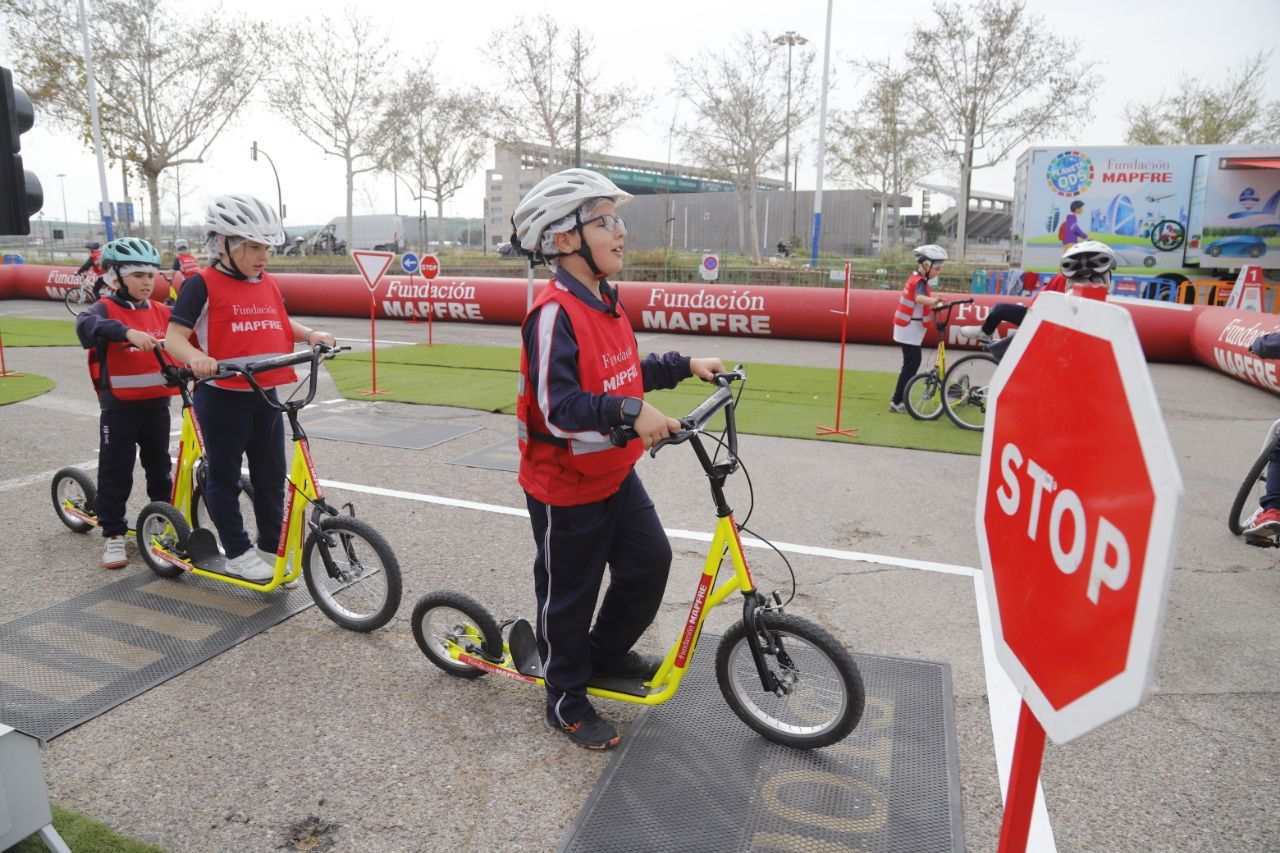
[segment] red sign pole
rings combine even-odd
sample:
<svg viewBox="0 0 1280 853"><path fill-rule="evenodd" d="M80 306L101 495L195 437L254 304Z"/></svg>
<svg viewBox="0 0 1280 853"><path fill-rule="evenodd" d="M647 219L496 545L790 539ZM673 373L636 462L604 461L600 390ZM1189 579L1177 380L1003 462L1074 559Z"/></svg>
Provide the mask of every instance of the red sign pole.
<svg viewBox="0 0 1280 853"><path fill-rule="evenodd" d="M817 427L817 435L840 434L855 438L859 436L856 429L840 429L843 391L843 379L850 299L851 271L851 263L846 261L845 269L844 306L842 312L842 325L835 421L834 427Z"/></svg>
<svg viewBox="0 0 1280 853"><path fill-rule="evenodd" d="M387 393L388 389L379 389L377 384L376 369L376 299L373 289L370 293L371 350L372 389L361 392L362 397Z"/></svg>
<svg viewBox="0 0 1280 853"><path fill-rule="evenodd" d="M432 291L433 279L426 279L427 289L428 323L428 346L433 346L433 320L434 314L432 296Z"/></svg>
<svg viewBox="0 0 1280 853"><path fill-rule="evenodd" d="M9 372L5 364L5 360L2 333L0 333L0 378L5 378L21 376L21 372Z"/></svg>
<svg viewBox="0 0 1280 853"><path fill-rule="evenodd" d="M1025 701L1021 704L1013 758L997 853L1020 853L1026 849L1039 775L1045 747L1045 731Z"/></svg>

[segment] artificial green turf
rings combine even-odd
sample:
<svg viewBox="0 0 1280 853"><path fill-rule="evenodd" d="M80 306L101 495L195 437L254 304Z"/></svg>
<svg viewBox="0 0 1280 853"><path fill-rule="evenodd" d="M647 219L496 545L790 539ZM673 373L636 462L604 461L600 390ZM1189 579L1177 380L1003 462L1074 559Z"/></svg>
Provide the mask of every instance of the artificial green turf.
<svg viewBox="0 0 1280 853"><path fill-rule="evenodd" d="M121 836L97 821L57 805L52 805L53 826L72 851L92 851L96 853L162 853L162 849L153 845L143 843ZM46 848L39 838L33 835L12 847L8 853L46 853Z"/></svg>
<svg viewBox="0 0 1280 853"><path fill-rule="evenodd" d="M0 335L4 347L48 346L78 346L79 342L74 331L74 321L0 316Z"/></svg>
<svg viewBox="0 0 1280 853"><path fill-rule="evenodd" d="M35 374L23 373L19 375L7 375L0 378L0 406L18 402L38 396L47 392L53 388L55 384L51 379Z"/></svg>
<svg viewBox="0 0 1280 853"><path fill-rule="evenodd" d="M392 347L377 353L378 387L388 391L375 399L514 413L519 360L518 349L482 346L442 345ZM748 379L736 413L741 432L817 440L817 426L834 426L837 373L835 369L759 364L747 364ZM889 414L886 407L896 381L896 373L845 370L840 427L857 429L858 437L826 436L822 440L977 454L981 451L981 433L959 430L946 418L928 422L917 421L906 415ZM370 355L362 352L326 363L343 396L357 398L371 387ZM679 418L690 411L710 393L708 385L690 379L673 390L653 392L645 397L665 413Z"/></svg>

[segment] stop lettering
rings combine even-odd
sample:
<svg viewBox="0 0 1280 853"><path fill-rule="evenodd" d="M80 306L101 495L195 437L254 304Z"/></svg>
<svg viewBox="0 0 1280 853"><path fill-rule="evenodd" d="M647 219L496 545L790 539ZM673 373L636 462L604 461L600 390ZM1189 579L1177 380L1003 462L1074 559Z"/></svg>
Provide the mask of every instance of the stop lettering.
<svg viewBox="0 0 1280 853"><path fill-rule="evenodd" d="M432 280L436 278L440 270L440 265L437 257L431 254L427 254L422 257L420 264L420 273L426 280Z"/></svg>

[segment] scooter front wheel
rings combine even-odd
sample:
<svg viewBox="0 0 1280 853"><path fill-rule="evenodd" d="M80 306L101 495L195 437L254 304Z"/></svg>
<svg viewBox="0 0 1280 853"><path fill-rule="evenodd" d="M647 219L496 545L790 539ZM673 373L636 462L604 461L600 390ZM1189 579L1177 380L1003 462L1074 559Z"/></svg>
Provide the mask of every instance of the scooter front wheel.
<svg viewBox="0 0 1280 853"><path fill-rule="evenodd" d="M426 657L441 670L460 678L478 678L486 673L452 657L449 650L451 646L456 646L473 655L479 655L492 660L500 660L503 654L503 643L500 629L495 620L482 605L464 594L444 591L426 594L416 603L411 619L414 639Z"/></svg>
<svg viewBox="0 0 1280 853"><path fill-rule="evenodd" d="M335 623L352 631L369 632L385 625L397 611L401 598L401 573L397 559L389 544L372 526L357 518L340 515L326 518L320 522L321 533L308 536L303 550L302 570L308 589L318 607Z"/></svg>
<svg viewBox="0 0 1280 853"><path fill-rule="evenodd" d="M765 691L750 645L751 639L744 622L738 622L726 632L717 651L716 674L723 695L735 714L749 727L774 743L804 749L828 746L845 738L859 723L865 706L865 690L855 661L829 632L810 621L788 614L762 611L757 616L767 669L778 686L772 691Z"/></svg>

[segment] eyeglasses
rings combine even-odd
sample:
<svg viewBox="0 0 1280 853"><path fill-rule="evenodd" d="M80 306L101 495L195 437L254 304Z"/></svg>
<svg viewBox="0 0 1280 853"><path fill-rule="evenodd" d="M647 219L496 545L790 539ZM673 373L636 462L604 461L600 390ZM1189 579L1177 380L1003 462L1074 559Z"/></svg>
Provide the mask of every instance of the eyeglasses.
<svg viewBox="0 0 1280 853"><path fill-rule="evenodd" d="M619 233L626 234L626 227L623 219L615 215L608 214L604 214L592 218L583 223L584 226L592 223L599 222L604 229L610 233Z"/></svg>

